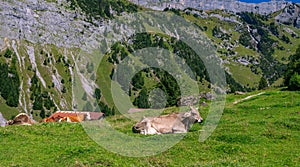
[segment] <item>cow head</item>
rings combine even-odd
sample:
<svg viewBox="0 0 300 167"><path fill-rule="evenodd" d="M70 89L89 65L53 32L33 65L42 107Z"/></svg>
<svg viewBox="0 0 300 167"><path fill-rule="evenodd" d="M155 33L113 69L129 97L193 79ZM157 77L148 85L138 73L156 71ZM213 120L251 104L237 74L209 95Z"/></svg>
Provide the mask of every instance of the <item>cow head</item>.
<svg viewBox="0 0 300 167"><path fill-rule="evenodd" d="M190 106L190 110L191 108L190 112L188 112L190 115L190 119L193 119L196 124L196 122L200 123L204 120L203 119L200 115L200 114L197 109L196 109L192 106Z"/></svg>
<svg viewBox="0 0 300 167"><path fill-rule="evenodd" d="M6 122L6 125L13 125L14 123L14 121L12 120L10 120Z"/></svg>
<svg viewBox="0 0 300 167"><path fill-rule="evenodd" d="M146 117L143 117L140 122L137 123L133 126L132 131L135 133L141 133L142 130L146 128L147 124L147 120L148 121Z"/></svg>
<svg viewBox="0 0 300 167"><path fill-rule="evenodd" d="M134 133L138 133L145 134L147 130L148 130L151 125L149 118L143 117L140 122L137 123L133 126L132 130Z"/></svg>

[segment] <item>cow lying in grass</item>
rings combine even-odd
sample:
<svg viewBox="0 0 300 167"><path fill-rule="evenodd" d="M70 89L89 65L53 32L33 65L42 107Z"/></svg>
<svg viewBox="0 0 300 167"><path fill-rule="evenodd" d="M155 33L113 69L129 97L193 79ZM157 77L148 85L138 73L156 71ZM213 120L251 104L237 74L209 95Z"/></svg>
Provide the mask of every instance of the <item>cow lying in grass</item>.
<svg viewBox="0 0 300 167"><path fill-rule="evenodd" d="M9 120L6 124L7 125L31 125L35 123L26 113L20 113L22 114L18 114L13 120Z"/></svg>
<svg viewBox="0 0 300 167"><path fill-rule="evenodd" d="M83 114L79 114L78 112L78 114L74 112L75 113L72 113L54 114L47 118L45 118L41 121L39 122L67 122L72 123L72 122L76 123L84 121L85 117L85 115Z"/></svg>
<svg viewBox="0 0 300 167"><path fill-rule="evenodd" d="M85 118L84 115L80 114L82 115L72 116L67 116L60 119L59 122L67 122L72 123L72 122L76 123L84 121Z"/></svg>
<svg viewBox="0 0 300 167"><path fill-rule="evenodd" d="M105 113L97 112L81 112L63 111L59 111L53 114L49 117L42 120L39 122L72 122L76 123L85 121L98 120L103 119L105 115L103 114Z"/></svg>
<svg viewBox="0 0 300 167"><path fill-rule="evenodd" d="M175 133L186 133L190 129L191 125L197 122L201 123L203 120L200 115L198 111L193 107L189 107L192 109L190 111L182 113L171 113L171 114L154 117L144 117L141 121L134 125L132 129L134 133L138 133L146 135L158 134Z"/></svg>

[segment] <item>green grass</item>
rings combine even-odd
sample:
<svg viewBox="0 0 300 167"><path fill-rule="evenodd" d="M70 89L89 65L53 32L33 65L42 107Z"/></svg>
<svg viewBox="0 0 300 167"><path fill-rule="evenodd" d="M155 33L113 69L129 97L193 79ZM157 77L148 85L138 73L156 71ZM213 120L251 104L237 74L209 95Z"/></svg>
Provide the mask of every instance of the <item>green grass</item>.
<svg viewBox="0 0 300 167"><path fill-rule="evenodd" d="M6 101L0 96L0 111L2 114L4 118L10 119L15 116L19 114L18 109L13 107L8 107L10 106L6 105Z"/></svg>
<svg viewBox="0 0 300 167"><path fill-rule="evenodd" d="M239 56L244 56L248 55L252 57L258 58L259 56L259 54L255 51L251 49L247 48L246 48L240 44L239 46L235 48L236 53L237 52Z"/></svg>
<svg viewBox="0 0 300 167"><path fill-rule="evenodd" d="M247 67L236 63L232 63L227 65L229 68L232 75L235 80L243 85L244 85L248 87L257 87L261 76L255 74Z"/></svg>
<svg viewBox="0 0 300 167"><path fill-rule="evenodd" d="M114 106L113 99L111 93L111 79L109 75L111 72L113 68L113 66L107 61L106 61L108 57L104 57L102 58L106 60L105 61L101 61L101 65L100 63L99 66L97 70L97 76L96 83L99 85L102 92L103 97L105 97L105 101L110 107Z"/></svg>
<svg viewBox="0 0 300 167"><path fill-rule="evenodd" d="M227 103L222 117L217 128L210 137L203 143L198 143L199 135L199 131L203 125L194 125L189 133L177 144L165 152L157 155L141 158L124 157L110 152L99 146L89 138L80 124L69 124L63 123L51 124L39 124L32 126L13 126L0 128L0 153L0 166L300 166L300 152L299 148L300 134L300 92L292 92L276 90L267 90L265 94L242 102L236 105L232 105L234 101L244 98L250 94L240 96L230 95L227 96ZM122 116L107 117L106 119L119 131L132 136L140 136L131 132L131 127L135 122ZM201 114L205 118L208 113L208 107L201 107ZM176 109L172 108L165 112L169 112ZM260 92L250 93L255 94Z"/></svg>

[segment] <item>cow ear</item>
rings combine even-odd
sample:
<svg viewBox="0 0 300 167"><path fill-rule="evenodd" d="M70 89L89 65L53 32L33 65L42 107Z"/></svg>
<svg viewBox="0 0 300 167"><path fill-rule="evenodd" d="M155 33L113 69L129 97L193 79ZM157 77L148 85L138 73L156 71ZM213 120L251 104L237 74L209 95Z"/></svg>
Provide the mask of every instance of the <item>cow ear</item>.
<svg viewBox="0 0 300 167"><path fill-rule="evenodd" d="M197 113L198 109L197 111L194 107L191 106L190 108L191 108L192 113Z"/></svg>
<svg viewBox="0 0 300 167"><path fill-rule="evenodd" d="M191 112L185 112L183 116L184 117L190 117L191 116Z"/></svg>

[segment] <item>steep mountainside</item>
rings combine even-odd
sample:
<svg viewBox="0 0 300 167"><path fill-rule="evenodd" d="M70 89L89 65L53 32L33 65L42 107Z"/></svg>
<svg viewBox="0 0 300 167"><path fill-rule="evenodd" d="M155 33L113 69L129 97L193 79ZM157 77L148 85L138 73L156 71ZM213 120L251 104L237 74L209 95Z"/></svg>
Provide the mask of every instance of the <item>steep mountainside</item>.
<svg viewBox="0 0 300 167"><path fill-rule="evenodd" d="M193 81L201 85L201 91L209 91L209 79L206 71L201 64L201 60L184 57L195 53L174 34L154 34L150 32L143 34L135 34L136 30L121 23L116 26L113 21L119 16L126 16L134 19L130 12L143 11L150 11L124 0L119 1L107 0L100 1L96 0L31 0L27 1L13 0L0 2L0 74L1 78L0 93L0 111L4 118L8 119L20 112L25 112L31 114L37 120L48 115L57 110L93 110L106 112L108 115L116 113L108 86L108 81L120 62L131 53L144 47L162 47L183 58L195 73L196 77ZM237 90L248 91L258 89L261 78L266 79L270 85L282 85L282 78L289 55L293 54L299 44L300 29L294 28L294 24L286 25L281 23L286 23L279 18L287 17L280 11L267 16L250 13L242 13L236 14L219 10L207 11L201 11L189 8L184 10L169 9L163 12L179 15L190 21L209 37L216 48L221 63L225 66L228 85L227 92L233 92ZM176 92L177 87L171 84L173 79L162 71L153 69L143 71L135 76L131 85L130 99L137 106L146 107L141 105L143 98L141 94L148 94L151 89L159 88L167 92L168 105L176 105L176 99L180 93ZM91 57L94 51L90 48L97 48L101 46L98 50L107 60L99 66L95 63L99 57ZM139 27L146 29L151 23L151 19L148 23L139 24ZM74 84L82 84L82 90L74 90ZM98 101L90 102L93 97ZM82 101L83 105L78 105L78 101ZM190 76L182 76L190 80ZM112 46L110 49L102 46ZM172 56L167 60L173 60ZM297 20L293 15L292 19Z"/></svg>
<svg viewBox="0 0 300 167"><path fill-rule="evenodd" d="M280 22L281 23L289 25L293 25L295 27L300 28L300 4L289 4L284 8L280 14L275 17L276 21Z"/></svg>
<svg viewBox="0 0 300 167"><path fill-rule="evenodd" d="M238 0L158 0L129 0L137 4L154 9L162 10L168 7L168 8L172 8L183 9L191 7L200 10L215 10L217 9L231 11L236 13L239 12L252 12L262 14L269 14L280 10L284 8L287 4L291 4L290 2L283 0L273 0L266 2L262 2L257 4L255 3L250 3L242 2Z"/></svg>

